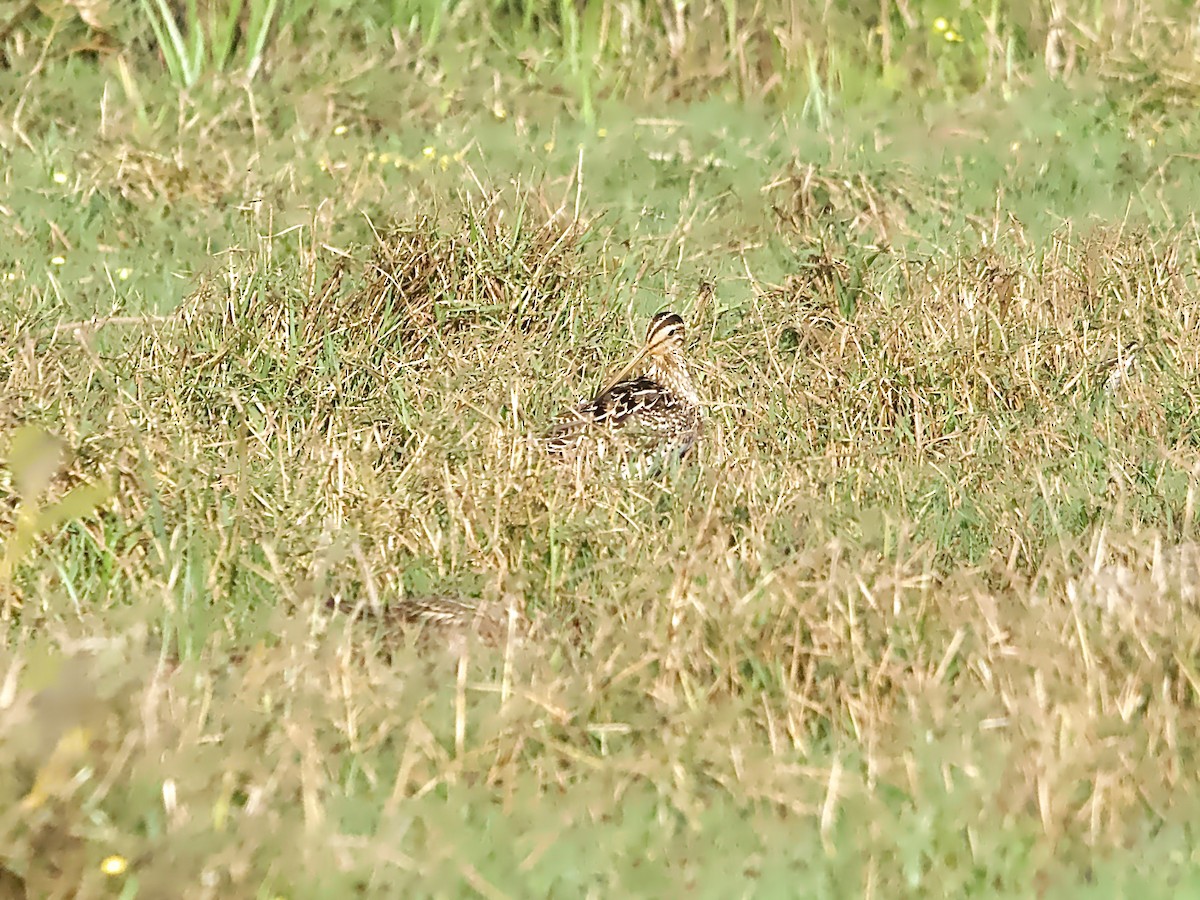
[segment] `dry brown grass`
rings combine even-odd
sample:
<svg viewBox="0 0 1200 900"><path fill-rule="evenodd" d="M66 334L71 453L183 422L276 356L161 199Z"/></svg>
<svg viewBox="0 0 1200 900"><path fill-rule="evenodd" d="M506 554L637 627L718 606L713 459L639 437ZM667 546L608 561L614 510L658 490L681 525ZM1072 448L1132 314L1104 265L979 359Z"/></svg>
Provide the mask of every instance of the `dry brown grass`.
<svg viewBox="0 0 1200 900"><path fill-rule="evenodd" d="M5 384L25 401L15 419L53 421L78 452L75 471L115 485L115 499L56 538L20 572L21 609L1 705L6 734L6 853L33 883L100 891L103 848L126 855L149 896L196 872L196 894L248 895L259 885L365 885L394 891L445 874L497 890L535 869L557 834L578 835L647 790L665 842L719 808L759 810L778 822L812 822L829 847L858 829L864 878L880 886L902 876L894 846L911 810L950 810L964 832L934 830L924 869L931 891L959 886L958 853L982 867L996 832L1063 852L991 877L1023 884L1125 844L1194 802L1196 579L1193 520L1196 453L1188 431L1200 358L1188 335L1197 315L1188 235L1153 238L1121 230L1055 239L1046 248L916 265L890 252L849 263L834 256L779 289L763 289L740 315L701 310L695 347L711 421L697 464L643 483L604 474L581 484L528 449L525 436L571 397L574 357L598 380L594 352L571 334L596 246L536 225L516 255L512 232L473 230L440 237L422 221L387 231L360 259L328 256L298 274L253 257L205 287L176 315L102 355L87 342L30 331L4 349ZM374 630L325 609L328 596L375 606L448 586L494 601L513 596L539 624L527 640L445 657L405 638L378 657ZM454 836L492 834L472 817L491 806L531 818L481 859ZM433 798L477 797L466 820ZM845 272L862 269L848 318ZM609 362L627 352L621 334L608 335ZM562 809L560 794L590 799Z"/></svg>
<svg viewBox="0 0 1200 900"><path fill-rule="evenodd" d="M1195 869L1198 607L1196 385L1200 383L1195 226L1176 197L1191 132L1162 126L1195 81L1185 53L1154 61L1170 8L1154 3L981 18L960 48L932 34L920 4L892 5L877 31L841 7L831 19L712 3L606 5L600 43L572 45L557 2L500 75L485 63L496 48L472 33L443 60L403 28L325 71L329 47L299 48L301 29L282 30L274 77L319 71L282 104L216 84L147 112L125 59L97 93L99 141L82 125L72 165L49 123L85 118L29 65L44 48L22 33L5 46L29 103L0 136L24 155L3 172L37 214L0 205L5 275L0 287L0 554L16 571L0 585L0 896L22 882L32 896L577 896L762 893L867 896L1061 893L1089 882L1121 892L1185 891ZM684 312L708 423L694 462L643 480L565 470L527 440L623 361L658 307ZM1056 77L1146 78L1063 137L1016 103L997 115L1021 120L1007 157L980 137L994 121L977 109L952 110L953 141L922 116L903 161L834 138L829 103L853 97L862 60L925 100L985 83L1010 90L1047 68ZM1152 227L1067 224L1050 233L1016 214L1022 202L1085 204L1090 163L1165 212ZM477 641L393 624L405 600L447 594L521 616ZM160 243L128 294L69 278L77 254L95 252L109 281L148 235ZM728 92L751 103L701 119L640 119L639 103ZM634 98L584 137L535 107L581 108L603 95ZM791 124L743 135L763 99L804 108ZM31 469L9 447L26 424L56 436ZM188 298L175 310L159 270L184 273ZM467 154L479 133L511 127L510 144ZM1155 168L1146 135L1185 147ZM345 73L387 63L389 78L370 85ZM417 57L415 86L398 91L391 74ZM697 275L717 274L716 297L692 294ZM597 84L581 83L587 57L599 60ZM976 174L1000 186L980 205ZM943 171L919 158L935 141ZM465 11L445 31L475 27Z"/></svg>

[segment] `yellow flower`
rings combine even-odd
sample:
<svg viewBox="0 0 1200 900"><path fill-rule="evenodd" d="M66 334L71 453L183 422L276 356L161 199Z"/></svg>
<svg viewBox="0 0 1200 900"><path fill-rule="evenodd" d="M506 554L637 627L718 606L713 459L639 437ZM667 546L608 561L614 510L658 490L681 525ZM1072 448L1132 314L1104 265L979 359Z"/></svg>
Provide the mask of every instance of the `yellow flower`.
<svg viewBox="0 0 1200 900"><path fill-rule="evenodd" d="M428 159L433 159L436 155L436 151L434 147L430 146L426 146L422 152L424 157Z"/></svg>
<svg viewBox="0 0 1200 900"><path fill-rule="evenodd" d="M391 160L391 155L387 153L383 153L379 155L378 159L381 165L388 165Z"/></svg>
<svg viewBox="0 0 1200 900"><path fill-rule="evenodd" d="M118 279L123 281L128 280L131 275L131 269L127 267L123 267L118 270L117 275Z"/></svg>
<svg viewBox="0 0 1200 900"><path fill-rule="evenodd" d="M553 152L555 146L554 141L548 141L543 145L545 152L549 153Z"/></svg>
<svg viewBox="0 0 1200 900"><path fill-rule="evenodd" d="M599 128L597 131L597 136L602 139L606 137L608 133L606 128Z"/></svg>
<svg viewBox="0 0 1200 900"><path fill-rule="evenodd" d="M446 171L449 167L451 160L449 156L444 155L439 158L439 165L442 170Z"/></svg>
<svg viewBox="0 0 1200 900"><path fill-rule="evenodd" d="M498 101L493 104L491 112L497 120L502 121L506 119L508 115L506 108Z"/></svg>
<svg viewBox="0 0 1200 900"><path fill-rule="evenodd" d="M128 861L122 856L113 854L107 857L101 862L100 867L101 871L106 875L114 877L122 874L128 869Z"/></svg>
<svg viewBox="0 0 1200 900"><path fill-rule="evenodd" d="M51 179L57 184L61 185L66 183L68 180L67 174L62 172L54 172Z"/></svg>
<svg viewBox="0 0 1200 900"><path fill-rule="evenodd" d="M945 32L949 29L949 24L946 18L942 17L939 17L933 21L933 29L938 32Z"/></svg>
<svg viewBox="0 0 1200 900"><path fill-rule="evenodd" d="M58 266L64 265L66 261L64 257L60 255L53 257L50 261L51 265Z"/></svg>
<svg viewBox="0 0 1200 900"><path fill-rule="evenodd" d="M947 30L944 35L944 39L948 42L962 42L963 38L959 33L953 30Z"/></svg>
<svg viewBox="0 0 1200 900"><path fill-rule="evenodd" d="M344 124L338 124L333 130L333 134L336 136L341 136L347 133L348 127Z"/></svg>

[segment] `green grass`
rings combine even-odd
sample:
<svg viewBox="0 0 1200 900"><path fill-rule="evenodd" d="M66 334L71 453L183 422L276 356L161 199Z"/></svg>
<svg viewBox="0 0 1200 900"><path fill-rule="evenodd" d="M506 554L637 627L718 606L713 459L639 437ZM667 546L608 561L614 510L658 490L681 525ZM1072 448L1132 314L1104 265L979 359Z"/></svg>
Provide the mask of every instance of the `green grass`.
<svg viewBox="0 0 1200 900"><path fill-rule="evenodd" d="M656 4L402 3L355 6L250 3L180 8L174 46L160 6L14 8L3 48L0 184L0 867L35 896L659 896L683 889L698 896L1186 896L1197 891L1197 496L1198 270L1190 25L1171 4L1144 4L1127 20L1103 2L1062 23L1072 61L1046 73L1049 3L979 15L932 3L854 5L800 4L786 21L736 3L690 4L678 21ZM669 305L685 314L708 424L694 464L634 483L605 470L583 482L545 461L527 440L628 356L651 314ZM526 641L457 658L425 642L326 609L436 592L514 601L533 623Z"/></svg>

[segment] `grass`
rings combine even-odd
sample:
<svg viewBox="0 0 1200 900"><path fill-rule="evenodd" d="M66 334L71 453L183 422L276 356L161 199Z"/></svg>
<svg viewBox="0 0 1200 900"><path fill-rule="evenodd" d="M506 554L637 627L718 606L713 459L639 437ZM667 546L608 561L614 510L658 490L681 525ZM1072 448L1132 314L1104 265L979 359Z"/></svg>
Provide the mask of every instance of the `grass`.
<svg viewBox="0 0 1200 900"><path fill-rule="evenodd" d="M678 20L652 4L397 4L338 17L332 7L250 4L233 37L223 9L176 9L181 37L216 22L224 39L192 57L196 75L183 80L144 8L21 10L4 36L0 89L18 99L0 126L0 328L0 585L5 641L0 654L0 894L39 896L635 896L918 895L1186 896L1197 889L1197 441L1196 177L1187 47L1171 7L1145 4L1127 22L1111 4L1056 24L1043 6L934 24L950 10L921 2L891 7L882 21L838 3L817 40L805 3L784 23L734 3L689 6ZM545 461L527 440L622 361L654 312L669 305L685 314L708 421L695 463L634 483L606 470L585 481ZM531 624L525 641L456 655L328 609L438 592L515 603ZM1050 29L1063 28L1063 59L1046 69Z"/></svg>

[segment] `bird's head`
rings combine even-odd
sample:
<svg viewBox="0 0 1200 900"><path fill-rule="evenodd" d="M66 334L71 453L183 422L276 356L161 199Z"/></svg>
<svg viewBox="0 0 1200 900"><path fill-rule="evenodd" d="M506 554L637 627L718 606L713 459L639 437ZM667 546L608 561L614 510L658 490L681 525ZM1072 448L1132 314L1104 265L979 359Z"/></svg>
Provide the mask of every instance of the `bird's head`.
<svg viewBox="0 0 1200 900"><path fill-rule="evenodd" d="M652 318L648 327L644 351L649 354L658 355L672 350L678 351L682 350L686 333L683 319L677 313L666 311L657 314Z"/></svg>

